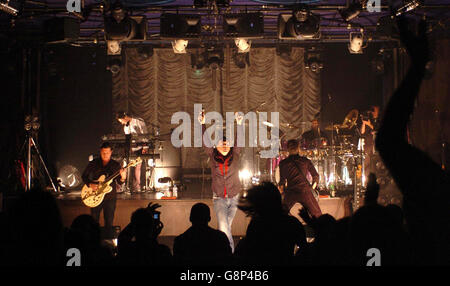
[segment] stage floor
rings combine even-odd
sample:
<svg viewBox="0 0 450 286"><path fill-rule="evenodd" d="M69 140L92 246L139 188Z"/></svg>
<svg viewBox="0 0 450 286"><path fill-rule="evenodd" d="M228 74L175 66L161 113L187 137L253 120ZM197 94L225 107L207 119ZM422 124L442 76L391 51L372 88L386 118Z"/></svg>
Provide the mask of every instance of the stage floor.
<svg viewBox="0 0 450 286"><path fill-rule="evenodd" d="M147 206L149 202L161 204L161 208L157 209L161 212L161 220L164 226L160 236L176 236L182 233L191 226L189 219L190 211L193 205L199 202L207 204L211 210L211 219L210 226L217 229L217 221L212 202L212 194L209 198L203 197L199 197L195 198L191 196L183 195L174 200L156 199L155 193L141 193L129 195L129 194L122 193L117 195L117 201L114 221L114 225L119 226L122 230L130 221L131 215L136 209ZM81 191L73 191L56 197L61 213L64 226L69 227L74 219L81 214L90 214L90 208L86 206L81 202L80 195ZM323 213L327 213L338 219L344 217L344 198L339 197L333 198L320 198L319 204ZM232 232L234 236L244 236L250 219L244 213L238 209L232 227ZM298 212L301 205L297 203L291 210L291 214L299 219ZM100 220L100 224L103 225L103 219L101 214Z"/></svg>

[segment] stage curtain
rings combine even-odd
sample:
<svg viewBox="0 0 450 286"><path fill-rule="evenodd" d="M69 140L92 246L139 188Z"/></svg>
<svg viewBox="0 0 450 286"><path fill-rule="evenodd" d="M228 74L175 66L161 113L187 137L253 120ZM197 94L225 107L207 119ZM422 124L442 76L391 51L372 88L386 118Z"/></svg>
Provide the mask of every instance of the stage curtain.
<svg viewBox="0 0 450 286"><path fill-rule="evenodd" d="M201 103L206 111L216 111L223 114L224 120L226 112L241 111L245 113L252 111L267 112L270 122L270 112L279 112L279 119L282 124L281 130L285 135L284 139L299 138L302 132L310 128L309 121L319 113L321 104L320 99L320 75L305 68L303 48L293 48L289 55L277 56L275 48L251 48L249 55L250 65L240 69L235 63L235 54L234 47L226 47L224 51L224 62L222 67L216 70L205 67L201 70L195 70L190 64L190 54L174 54L172 49L154 49L153 57L143 58L135 48L127 48L124 52L121 71L113 76L112 81L113 113L123 110L144 119L152 132L151 126L159 126L162 140L170 140L171 130L177 126L171 124L171 116L178 111L188 112L193 120L198 119L194 113L194 103ZM186 168L200 168L205 165L207 159L200 148L192 148L181 149L181 167ZM121 125L114 119L113 132L121 133ZM287 128L287 122L296 128Z"/></svg>

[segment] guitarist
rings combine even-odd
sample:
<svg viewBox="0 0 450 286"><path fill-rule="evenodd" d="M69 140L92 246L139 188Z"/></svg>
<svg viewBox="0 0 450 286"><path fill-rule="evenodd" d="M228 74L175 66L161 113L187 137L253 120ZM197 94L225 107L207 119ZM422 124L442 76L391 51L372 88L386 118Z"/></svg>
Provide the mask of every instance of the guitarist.
<svg viewBox="0 0 450 286"><path fill-rule="evenodd" d="M104 199L100 205L91 209L91 214L98 223L101 210L103 209L105 228L108 237L110 236L112 231L114 215L116 206L116 192L117 184L122 185L126 179L126 170L122 169L120 164L111 158L112 152L112 147L107 141L100 146L100 158L95 159L90 162L84 171L82 177L84 183L94 190L96 190L98 186L98 182L95 181L103 174L107 177L115 173L120 170L120 175L111 183L112 191L105 195Z"/></svg>
<svg viewBox="0 0 450 286"><path fill-rule="evenodd" d="M315 169L311 161L305 157L299 155L300 147L298 140L293 139L288 141L287 145L289 154L288 158L280 162L280 180L279 184L280 192L284 193L283 203L289 212L295 203L298 202L314 217L318 217L322 215L319 205L312 192L319 182L319 175ZM312 176L313 182L312 187L307 179L308 172Z"/></svg>

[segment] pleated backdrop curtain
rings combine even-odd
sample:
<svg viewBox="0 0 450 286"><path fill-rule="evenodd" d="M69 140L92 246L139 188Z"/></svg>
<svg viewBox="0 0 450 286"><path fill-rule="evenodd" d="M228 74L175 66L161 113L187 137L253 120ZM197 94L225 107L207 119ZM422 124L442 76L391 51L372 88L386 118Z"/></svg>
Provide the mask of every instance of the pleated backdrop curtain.
<svg viewBox="0 0 450 286"><path fill-rule="evenodd" d="M190 114L192 120L196 120L198 115L194 115L194 104L202 104L205 111L216 111L223 114L225 120L225 113L239 111L246 113L252 111L267 112L270 122L270 112L279 112L279 121L296 126L296 128L280 127L281 131L286 133L286 139L299 138L302 133L310 128L310 120L319 113L321 105L320 75L305 68L303 48L293 48L290 55L277 56L275 48L252 48L249 55L251 65L240 69L233 61L231 48L225 48L223 67L215 70L206 67L199 71L192 68L189 54L174 54L172 49L155 49L152 57L146 58L141 56L135 48L126 48L121 71L112 77L113 113L122 110L144 119L151 131L151 126L159 126L161 134L170 134L171 130L178 126L170 124L172 115L180 110ZM183 147L181 151L181 167L186 168L201 168L202 148ZM112 130L117 133L122 133L120 124L115 119ZM170 136L166 136L165 140L170 140Z"/></svg>

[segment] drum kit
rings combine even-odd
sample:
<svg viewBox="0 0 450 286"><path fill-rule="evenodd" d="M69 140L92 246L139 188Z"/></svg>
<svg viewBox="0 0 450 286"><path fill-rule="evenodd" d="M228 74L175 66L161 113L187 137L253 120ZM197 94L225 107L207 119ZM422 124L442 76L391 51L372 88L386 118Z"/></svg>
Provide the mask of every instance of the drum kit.
<svg viewBox="0 0 450 286"><path fill-rule="evenodd" d="M346 116L341 124L331 124L325 127L325 132L309 141L301 140L301 148L300 155L304 156L310 159L319 174L320 178L318 188L323 191L329 192L332 196L336 196L336 191L350 189L357 185L362 185L364 180L363 176L364 172L364 141L361 137L357 126L357 122L359 114L358 110L352 109ZM271 172L270 177L273 182L278 183L280 179L279 170L279 163L289 155L285 143L287 141L280 138L280 150L278 156L272 159L270 168Z"/></svg>

